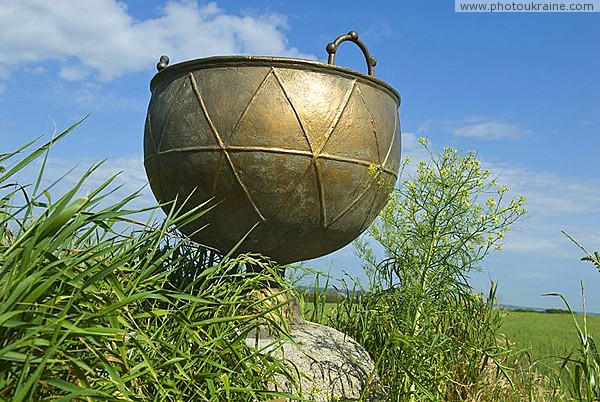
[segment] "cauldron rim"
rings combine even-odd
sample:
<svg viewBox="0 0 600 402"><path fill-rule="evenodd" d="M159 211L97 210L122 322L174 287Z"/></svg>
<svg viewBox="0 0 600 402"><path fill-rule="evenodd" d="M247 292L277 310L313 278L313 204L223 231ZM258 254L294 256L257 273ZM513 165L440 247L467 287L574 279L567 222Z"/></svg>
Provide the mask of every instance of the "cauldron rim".
<svg viewBox="0 0 600 402"><path fill-rule="evenodd" d="M175 76L179 76L194 71L213 68L234 67L279 67L305 70L330 74L334 74L348 78L356 79L383 90L395 99L398 106L401 104L401 97L398 91L384 81L369 75L358 72L354 70L343 67L314 60L293 58L258 56L229 55L227 56L216 56L189 60L171 65L156 73L150 82L150 89L152 93L164 81Z"/></svg>

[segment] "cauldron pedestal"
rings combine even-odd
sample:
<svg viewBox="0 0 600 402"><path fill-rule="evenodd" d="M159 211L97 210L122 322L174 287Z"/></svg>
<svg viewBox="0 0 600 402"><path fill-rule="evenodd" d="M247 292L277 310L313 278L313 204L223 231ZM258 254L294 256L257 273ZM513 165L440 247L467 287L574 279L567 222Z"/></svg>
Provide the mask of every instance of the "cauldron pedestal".
<svg viewBox="0 0 600 402"><path fill-rule="evenodd" d="M347 401L357 401L366 388L367 401L387 401L386 396L375 391L378 382L378 378L373 361L363 347L350 337L330 327L306 321L302 317L297 300L293 300L288 304L284 305L279 315L289 322L289 335L292 340L277 338L267 331L252 333L246 338L246 344L258 350L267 350L275 356L296 367L302 375L295 379L295 385L282 375L276 375L277 391L298 394L300 390L303 396L312 401L325 402L334 400ZM282 302L285 298L280 295L275 301ZM280 293L273 289L273 294Z"/></svg>

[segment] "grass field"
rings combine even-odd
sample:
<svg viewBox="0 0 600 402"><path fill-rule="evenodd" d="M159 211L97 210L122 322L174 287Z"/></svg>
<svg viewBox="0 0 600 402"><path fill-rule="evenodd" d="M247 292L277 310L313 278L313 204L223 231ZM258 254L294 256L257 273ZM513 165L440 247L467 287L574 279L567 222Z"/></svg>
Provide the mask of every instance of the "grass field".
<svg viewBox="0 0 600 402"><path fill-rule="evenodd" d="M500 332L511 345L511 349L517 353L516 358L520 359L522 363L533 363L542 372L554 371L558 370L563 362L562 358L567 356L579 347L579 340L577 330L571 315L567 313L550 313L531 311L512 311L506 310L503 316ZM585 323L588 333L596 341L600 340L600 315L588 315ZM337 303L325 303L324 309L319 321L327 325L327 319L334 311ZM304 310L306 318L311 318L314 309L312 303L307 302ZM576 315L577 321L583 331L584 325L584 315Z"/></svg>
<svg viewBox="0 0 600 402"><path fill-rule="evenodd" d="M529 356L532 362L537 361L540 368L549 366L556 367L561 363L560 357L566 356L580 346L576 328L571 315L567 313L548 313L532 311L505 311L500 331L513 346L515 350L520 350L524 352L522 358ZM600 316L587 315L587 331L596 341L600 340ZM323 312L323 317L320 321L326 325L327 318L333 311L336 305L335 303L326 303ZM305 315L310 318L313 311L312 303L306 302ZM584 324L582 315L576 315L577 320L582 329Z"/></svg>
<svg viewBox="0 0 600 402"><path fill-rule="evenodd" d="M567 313L548 313L532 311L505 311L500 331L517 350L521 350L529 355L532 361L539 361L538 365L555 365L559 360L559 356L566 356L579 346L577 331L571 315ZM587 315L587 332L596 340L600 340L600 316ZM335 303L326 303L324 309L322 323L326 324L327 318L333 311L336 305ZM309 318L313 311L312 303L307 303L305 313ZM577 320L582 329L584 324L582 315L577 315Z"/></svg>
<svg viewBox="0 0 600 402"><path fill-rule="evenodd" d="M566 356L579 346L579 342L576 328L573 322L573 317L569 314L552 314L536 312L506 311L500 331L505 335L508 340L514 343L517 349L527 351L533 362L537 361L540 368L559 365L561 361L558 356ZM597 341L600 337L600 316L587 316L587 325L588 333ZM578 314L577 319L583 329L583 316Z"/></svg>

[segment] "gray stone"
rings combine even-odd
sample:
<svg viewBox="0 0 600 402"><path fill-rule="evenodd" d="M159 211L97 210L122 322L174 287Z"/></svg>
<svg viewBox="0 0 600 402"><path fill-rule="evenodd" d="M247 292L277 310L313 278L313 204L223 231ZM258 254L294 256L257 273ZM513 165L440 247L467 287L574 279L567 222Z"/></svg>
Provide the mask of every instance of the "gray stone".
<svg viewBox="0 0 600 402"><path fill-rule="evenodd" d="M281 358L295 366L302 374L295 384L282 375L276 376L277 390L297 394L300 388L303 396L312 401L354 401L358 400L366 386L371 392L364 394L371 395L366 401L384 401L384 396L372 392L377 386L378 378L374 370L374 363L364 348L348 336L332 328L314 323L296 319L290 326L290 337L292 341L285 339L275 339L266 333L255 333L248 336L246 341L249 346L271 351L275 357Z"/></svg>

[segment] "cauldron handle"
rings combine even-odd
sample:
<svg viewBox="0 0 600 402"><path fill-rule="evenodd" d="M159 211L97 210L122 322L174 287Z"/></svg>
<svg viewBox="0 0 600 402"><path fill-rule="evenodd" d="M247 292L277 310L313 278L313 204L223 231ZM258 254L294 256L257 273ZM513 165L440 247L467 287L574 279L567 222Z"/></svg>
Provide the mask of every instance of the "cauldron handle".
<svg viewBox="0 0 600 402"><path fill-rule="evenodd" d="M371 56L367 48L363 42L359 40L358 33L354 31L350 31L348 34L340 36L332 42L327 45L326 49L329 55L328 60L328 64L333 65L334 63L335 54L339 45L343 42L347 41L351 41L358 45L362 51L365 57L367 63L368 69L368 75L374 76L374 68L376 64L376 59Z"/></svg>

